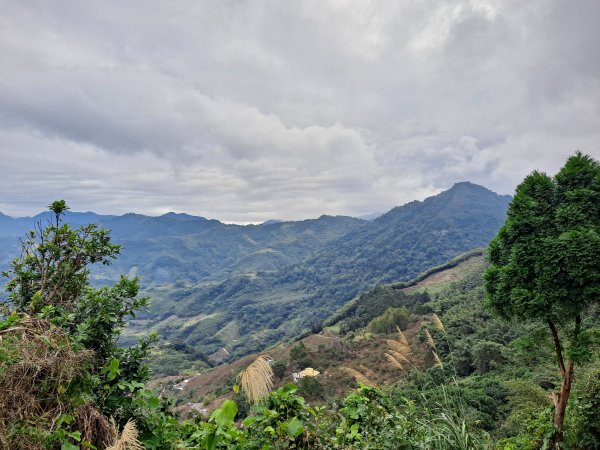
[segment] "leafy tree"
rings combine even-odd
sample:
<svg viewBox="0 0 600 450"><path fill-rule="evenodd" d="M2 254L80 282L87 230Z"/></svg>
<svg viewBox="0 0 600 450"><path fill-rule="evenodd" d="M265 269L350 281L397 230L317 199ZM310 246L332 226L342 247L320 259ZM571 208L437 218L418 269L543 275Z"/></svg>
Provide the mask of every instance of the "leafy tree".
<svg viewBox="0 0 600 450"><path fill-rule="evenodd" d="M290 360L294 361L298 361L308 356L308 349L305 344L301 341L298 344L292 348L290 352Z"/></svg>
<svg viewBox="0 0 600 450"><path fill-rule="evenodd" d="M476 343L473 348L473 362L478 372L484 374L489 372L504 361L503 346L498 343L484 340Z"/></svg>
<svg viewBox="0 0 600 450"><path fill-rule="evenodd" d="M73 230L61 217L69 209L64 200L52 202L49 208L55 215L55 222L44 226L38 221L35 230L30 231L21 242L22 256L12 261L10 271L2 273L9 279L6 287L11 301L18 309L29 314L39 313L44 306L51 306L65 310L73 307L83 295L89 283L89 265L97 263L107 265L120 253L120 246L110 242L109 232L92 223Z"/></svg>
<svg viewBox="0 0 600 450"><path fill-rule="evenodd" d="M382 334L395 332L397 327L405 329L408 324L410 316L409 315L409 311L403 307L401 308L388 308L384 313L384 314L372 320L369 326L372 332Z"/></svg>
<svg viewBox="0 0 600 450"><path fill-rule="evenodd" d="M599 304L600 294L600 164L590 157L579 152L568 159L564 166L554 178L536 171L527 176L519 186L509 207L505 224L490 244L489 251L490 268L485 272L486 303L503 317L545 321L551 333L562 381L559 393L555 395L554 432L551 445L557 447L561 439L565 412L573 380L574 366L589 357L590 335L585 318L594 306Z"/></svg>
<svg viewBox="0 0 600 450"><path fill-rule="evenodd" d="M118 346L118 340L127 318L148 304L148 298L138 297L138 280L122 277L115 285L94 288L89 283L90 266L94 264L109 264L120 253L120 246L111 243L109 231L90 223L75 229L63 221L63 215L69 209L63 199L48 205L55 217L45 225L41 223L22 240L22 255L11 262L10 270L1 273L8 279L6 286L9 295L3 309L8 320L0 321L0 328L10 322L41 324L47 328L61 330L55 333L68 338L65 354L71 351L89 355L89 364L80 364L77 382L71 382L68 389L61 385L60 377L46 380L46 384L59 383L50 392L58 392L56 398L42 398L43 403L62 403L61 397L70 396L70 403L75 405L84 403L94 410L108 428L107 417L112 416L123 426L132 416L136 418L143 434L150 428L151 411L159 407L158 399L143 387L151 374L144 361L155 338L151 336L128 349ZM73 388L78 382L80 389L76 393ZM53 418L51 423L56 424L59 418Z"/></svg>

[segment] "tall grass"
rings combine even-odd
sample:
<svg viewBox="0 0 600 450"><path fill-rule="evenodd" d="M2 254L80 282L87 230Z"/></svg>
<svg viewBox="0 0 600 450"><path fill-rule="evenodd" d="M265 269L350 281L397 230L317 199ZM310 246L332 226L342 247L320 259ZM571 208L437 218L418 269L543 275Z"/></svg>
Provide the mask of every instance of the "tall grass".
<svg viewBox="0 0 600 450"><path fill-rule="evenodd" d="M446 413L440 413L438 417L429 422L420 422L426 433L424 441L426 448L434 450L481 450L489 447L485 435L481 438L470 432L464 420L460 420Z"/></svg>
<svg viewBox="0 0 600 450"><path fill-rule="evenodd" d="M129 420L123 428L120 434L118 432L114 420L111 419L111 423L113 428L114 440L112 444L105 449L108 450L144 450L143 446L138 439L138 431L134 421Z"/></svg>
<svg viewBox="0 0 600 450"><path fill-rule="evenodd" d="M355 378L355 380L359 383L369 386L375 386L376 384L364 375L355 369L348 367L340 367L340 369Z"/></svg>
<svg viewBox="0 0 600 450"><path fill-rule="evenodd" d="M266 357L264 356L259 356L256 360L247 367L240 375L240 382L242 390L249 403L258 403L261 399L269 394L273 388L273 371Z"/></svg>

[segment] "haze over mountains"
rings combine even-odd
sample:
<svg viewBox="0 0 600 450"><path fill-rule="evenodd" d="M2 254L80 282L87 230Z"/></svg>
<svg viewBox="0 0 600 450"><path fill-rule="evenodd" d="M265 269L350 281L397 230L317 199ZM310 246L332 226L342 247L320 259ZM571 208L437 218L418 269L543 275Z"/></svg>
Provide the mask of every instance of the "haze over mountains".
<svg viewBox="0 0 600 450"><path fill-rule="evenodd" d="M98 215L90 212L82 213L67 212L64 220L73 225L96 223L111 230L112 239L123 246L122 253L112 266L97 268L102 277L114 280L124 273L142 276L144 287L159 283L196 282L207 279L221 279L233 273L261 270L269 270L297 261L325 242L339 237L364 223L361 219L340 216L336 217L327 216L298 222L278 222L244 226L224 224L218 221L184 214L168 213L158 217L153 217L130 213L120 216ZM0 263L5 267L10 259L18 254L18 243L15 237L22 235L34 227L36 222L46 223L53 217L51 213L45 212L32 217L14 219L4 215L0 217Z"/></svg>
<svg viewBox="0 0 600 450"><path fill-rule="evenodd" d="M416 201L395 208L372 221L342 216L328 216L296 222L269 222L259 225L227 225L215 220L174 213L153 217L131 214L120 216L100 216L93 213L69 213L65 219L73 224L94 222L112 230L113 241L124 245L122 255L112 266L98 268L95 283L116 279L120 274L139 275L146 293L152 297L153 309L139 321L132 321L131 335L155 330L164 338L201 348L208 354L222 352L214 358L243 355L283 339L293 337L329 316L361 292L379 284L406 280L431 267L477 247L485 246L503 223L510 196L502 196L472 183L462 181L448 190L421 202ZM0 215L0 260L4 268L17 251L15 235L24 233L36 221L46 221L51 215L44 213L32 218L14 219Z"/></svg>

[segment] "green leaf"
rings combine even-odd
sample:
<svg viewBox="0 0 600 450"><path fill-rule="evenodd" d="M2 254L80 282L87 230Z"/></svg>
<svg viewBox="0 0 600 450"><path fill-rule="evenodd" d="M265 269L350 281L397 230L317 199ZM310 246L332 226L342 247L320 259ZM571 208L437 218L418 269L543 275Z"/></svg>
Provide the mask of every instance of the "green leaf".
<svg viewBox="0 0 600 450"><path fill-rule="evenodd" d="M257 420L256 416L248 416L243 420L242 424L243 422L244 427L248 427L257 422L258 418Z"/></svg>
<svg viewBox="0 0 600 450"><path fill-rule="evenodd" d="M67 414L61 414L58 418L56 422L56 425L59 426L63 424L63 423L68 424L69 424L73 423L75 419L73 415Z"/></svg>
<svg viewBox="0 0 600 450"><path fill-rule="evenodd" d="M231 400L226 400L219 409L215 410L211 415L210 419L214 420L217 425L221 427L232 423L236 415L238 410L237 406L235 402Z"/></svg>
<svg viewBox="0 0 600 450"><path fill-rule="evenodd" d="M353 424L350 428L350 433L348 436L349 439L360 439L361 437L360 433L359 432L359 425L357 424Z"/></svg>
<svg viewBox="0 0 600 450"><path fill-rule="evenodd" d="M207 450L214 450L219 440L215 433L211 433L207 436L206 441L206 446Z"/></svg>
<svg viewBox="0 0 600 450"><path fill-rule="evenodd" d="M295 438L301 434L303 433L304 429L303 422L298 419L294 417L287 423L286 428L287 433L290 437Z"/></svg>
<svg viewBox="0 0 600 450"><path fill-rule="evenodd" d="M148 398L154 397L154 393L151 391L153 390L145 389L140 392L141 397Z"/></svg>
<svg viewBox="0 0 600 450"><path fill-rule="evenodd" d="M80 450L78 446L72 444L67 442L63 442L61 446L61 450Z"/></svg>
<svg viewBox="0 0 600 450"><path fill-rule="evenodd" d="M73 431L75 432L68 433L68 436L76 440L76 441L80 441L81 439L81 432L79 431Z"/></svg>
<svg viewBox="0 0 600 450"><path fill-rule="evenodd" d="M160 399L157 397L152 397L147 400L147 406L152 409L155 409L159 407L160 405Z"/></svg>

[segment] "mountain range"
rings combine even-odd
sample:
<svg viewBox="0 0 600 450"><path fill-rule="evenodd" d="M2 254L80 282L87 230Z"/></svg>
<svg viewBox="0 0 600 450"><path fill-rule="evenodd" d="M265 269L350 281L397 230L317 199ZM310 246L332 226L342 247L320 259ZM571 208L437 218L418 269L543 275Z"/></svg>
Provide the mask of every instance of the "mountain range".
<svg viewBox="0 0 600 450"><path fill-rule="evenodd" d="M103 216L92 213L67 213L66 220L74 225L93 222L112 230L113 241L123 245L122 255L113 265L95 270L95 283L113 281L122 273L140 276L145 294L150 295L153 303L151 311L130 322L127 340L154 330L166 340L185 344L183 348L201 349L207 359L222 360L250 353L286 338L292 338L316 326L360 293L379 284L407 280L427 269L474 248L485 246L503 223L510 196L502 196L474 183L461 182L446 191L422 201L416 201L397 207L371 221L342 216L322 216L317 219L292 222L269 221L260 225L230 225L214 220L182 214L169 213L157 218L128 213L122 216ZM49 212L34 217L16 219L0 215L0 265L5 267L18 250L16 236L31 228L34 222L48 220Z"/></svg>

